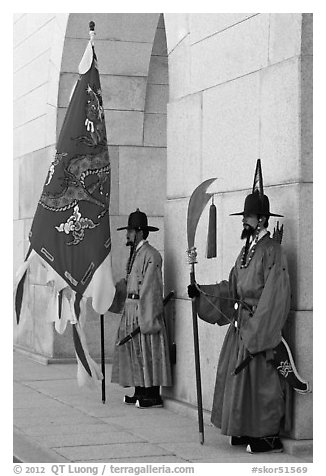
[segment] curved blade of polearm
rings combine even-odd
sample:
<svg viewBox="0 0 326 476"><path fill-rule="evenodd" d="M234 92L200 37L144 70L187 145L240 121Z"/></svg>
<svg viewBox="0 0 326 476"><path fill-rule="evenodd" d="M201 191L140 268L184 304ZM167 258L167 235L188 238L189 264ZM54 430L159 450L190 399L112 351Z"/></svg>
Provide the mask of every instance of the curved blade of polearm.
<svg viewBox="0 0 326 476"><path fill-rule="evenodd" d="M190 198L188 207L187 226L188 250L189 264L191 265L190 276L190 283L195 284L195 274L194 265L196 262L196 251L194 247L194 242L197 225L201 215L207 203L213 194L211 193L206 193L206 191L209 186L216 178L206 180L195 189ZM192 298L192 305L193 330L194 344L194 352L195 362L196 380L197 402L198 418L200 442L202 445L204 442L204 428L203 417L202 396L201 381L200 358L199 348L198 325L196 298Z"/></svg>
<svg viewBox="0 0 326 476"><path fill-rule="evenodd" d="M195 189L190 198L188 207L187 222L187 228L188 250L194 246L195 235L199 219L207 203L213 194L214 193L206 193L207 188L216 180L216 178L212 178L203 182Z"/></svg>

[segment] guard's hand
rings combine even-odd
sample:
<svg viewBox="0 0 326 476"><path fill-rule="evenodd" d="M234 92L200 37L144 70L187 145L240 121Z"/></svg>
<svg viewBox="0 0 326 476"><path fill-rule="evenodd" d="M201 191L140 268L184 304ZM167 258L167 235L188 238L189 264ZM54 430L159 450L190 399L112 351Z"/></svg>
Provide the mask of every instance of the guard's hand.
<svg viewBox="0 0 326 476"><path fill-rule="evenodd" d="M195 284L190 284L187 289L188 291L188 295L190 298L197 297L201 294L200 293Z"/></svg>

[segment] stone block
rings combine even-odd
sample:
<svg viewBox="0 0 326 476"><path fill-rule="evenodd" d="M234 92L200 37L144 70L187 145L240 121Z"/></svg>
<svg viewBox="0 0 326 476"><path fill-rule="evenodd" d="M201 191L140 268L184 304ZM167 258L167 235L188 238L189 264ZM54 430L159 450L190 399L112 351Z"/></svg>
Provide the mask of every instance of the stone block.
<svg viewBox="0 0 326 476"><path fill-rule="evenodd" d="M119 110L140 111L144 111L146 91L146 77L129 77L106 75L101 75L101 85L103 97L103 103L105 108Z"/></svg>
<svg viewBox="0 0 326 476"><path fill-rule="evenodd" d="M51 58L55 55L51 55L49 69L49 80L47 84L47 97L46 102L48 106L50 105L57 108L58 104L59 93L61 88L60 77L60 61L57 65L54 61L59 61L55 58ZM59 49L59 44L58 47L54 48L55 50ZM61 54L62 56L62 49ZM61 60L61 55L60 58Z"/></svg>
<svg viewBox="0 0 326 476"><path fill-rule="evenodd" d="M127 454L134 462L134 458L143 456L148 458L148 456L156 456L161 457L165 455L171 455L172 451L161 448L160 446L151 444L147 442L142 443L135 442L136 438L126 432L119 432L116 436L122 441L129 441L129 443L119 442L114 444L92 445L88 446L87 457L87 461L101 461L119 458L125 458ZM68 447L58 448L55 451L65 457L68 461L77 462L81 462L85 461L85 451L84 446L72 446Z"/></svg>
<svg viewBox="0 0 326 476"><path fill-rule="evenodd" d="M313 246L313 185L308 183L306 184L300 184L296 186L298 197L298 205L297 224L296 222L297 242L296 255L297 255L299 275L298 276L297 301L297 305L296 309L303 310L311 310L313 307Z"/></svg>
<svg viewBox="0 0 326 476"><path fill-rule="evenodd" d="M301 51L302 55L313 55L313 13L302 13L302 34Z"/></svg>
<svg viewBox="0 0 326 476"><path fill-rule="evenodd" d="M118 214L119 206L119 147L109 146L109 154L111 169L111 181L110 202L110 214Z"/></svg>
<svg viewBox="0 0 326 476"><path fill-rule="evenodd" d="M261 137L260 154L264 176L264 182L267 186L272 183L285 183L301 181L300 159L300 134L301 130L300 119L300 62L298 58L293 58L265 69L261 73L261 98L260 102L261 116Z"/></svg>
<svg viewBox="0 0 326 476"><path fill-rule="evenodd" d="M150 113L145 113L144 118L144 138L143 142L144 146L159 147L166 147L167 140L166 133L166 128L167 118L166 114Z"/></svg>
<svg viewBox="0 0 326 476"><path fill-rule="evenodd" d="M13 149L14 157L18 157L25 154L41 149L46 146L46 116L40 116L18 128L14 129L13 136Z"/></svg>
<svg viewBox="0 0 326 476"><path fill-rule="evenodd" d="M13 113L14 125L15 128L21 126L26 123L31 121L36 118L46 113L47 93L48 83L45 83L36 89L21 97L16 100L14 104L14 109Z"/></svg>
<svg viewBox="0 0 326 476"><path fill-rule="evenodd" d="M50 104L47 104L46 108L45 125L44 143L44 147L53 146L57 145L56 144L57 120L57 107Z"/></svg>
<svg viewBox="0 0 326 476"><path fill-rule="evenodd" d="M128 215L138 207L149 216L164 216L164 203L166 195L166 149L162 148L147 147L121 147L119 154L119 202L120 214Z"/></svg>
<svg viewBox="0 0 326 476"><path fill-rule="evenodd" d="M166 36L165 29L161 28L157 28L154 39L152 51L152 55L159 56L166 56L167 54L167 49Z"/></svg>
<svg viewBox="0 0 326 476"><path fill-rule="evenodd" d="M169 92L170 102L189 94L191 89L191 51L189 41L189 35L187 35L169 54Z"/></svg>
<svg viewBox="0 0 326 476"><path fill-rule="evenodd" d="M151 56L149 69L148 76L148 84L162 84L169 85L168 68L168 58L164 56Z"/></svg>
<svg viewBox="0 0 326 476"><path fill-rule="evenodd" d="M301 179L306 182L313 181L313 57L308 55L301 57Z"/></svg>
<svg viewBox="0 0 326 476"><path fill-rule="evenodd" d="M78 74L70 72L60 73L60 82L58 94L58 108L67 108L69 104L72 95L75 88L76 83L78 80Z"/></svg>
<svg viewBox="0 0 326 476"><path fill-rule="evenodd" d="M299 56L301 51L302 16L302 13L270 13L270 31L269 54L269 60L271 64L280 62L286 59Z"/></svg>
<svg viewBox="0 0 326 476"><path fill-rule="evenodd" d="M168 142L167 195L169 199L179 197L190 196L192 192L201 181L201 159L202 155L201 146L202 116L202 105L201 96L199 95L188 96L178 101L168 103Z"/></svg>
<svg viewBox="0 0 326 476"><path fill-rule="evenodd" d="M296 365L300 376L304 379L308 380L312 388L313 380L313 313L301 311L294 313L291 317L291 323L294 335L294 339L291 343L291 347ZM297 439L313 439L313 393L302 395L295 393L293 404L293 427L291 433L291 437Z"/></svg>
<svg viewBox="0 0 326 476"><path fill-rule="evenodd" d="M37 203L34 198L34 166L32 154L30 154L19 159L19 197L20 201L19 205L20 215L21 218L31 217L34 215Z"/></svg>
<svg viewBox="0 0 326 476"><path fill-rule="evenodd" d="M29 62L40 56L51 49L52 45L53 38L54 24L54 16L47 24L35 31L27 37L20 44L16 46L13 59L13 67L14 71L20 70L23 67Z"/></svg>
<svg viewBox="0 0 326 476"><path fill-rule="evenodd" d="M171 53L175 48L189 33L189 13L164 13L165 31L166 29L167 46L168 52Z"/></svg>
<svg viewBox="0 0 326 476"><path fill-rule="evenodd" d="M142 112L132 111L112 111L106 112L106 125L108 144L111 145L142 145L143 141L143 129L144 115Z"/></svg>
<svg viewBox="0 0 326 476"><path fill-rule="evenodd" d="M147 113L157 113L166 114L167 110L168 94L168 85L158 85L148 84L147 88L146 97L146 105L145 109Z"/></svg>
<svg viewBox="0 0 326 476"><path fill-rule="evenodd" d="M204 39L217 33L227 29L257 14L249 13L190 13L190 40L191 44L196 43Z"/></svg>
<svg viewBox="0 0 326 476"><path fill-rule="evenodd" d="M202 168L204 178L219 177L216 185L219 192L247 188L251 184L257 159L259 155L259 134L260 130L259 119L259 89L260 85L259 74L255 73L215 87L203 92L203 113L202 154L205 159ZM262 167L264 172L264 161Z"/></svg>
<svg viewBox="0 0 326 476"><path fill-rule="evenodd" d="M178 297L183 298L187 298L187 286L189 283L189 268L186 251L187 249L187 235L186 235L188 199L184 198L173 200L168 200L165 205L164 227L165 233L165 241L164 245L165 255L165 275L164 280L168 289L173 289Z"/></svg>
<svg viewBox="0 0 326 476"><path fill-rule="evenodd" d="M33 330L34 334L33 343L33 350L38 353L44 355L51 357L53 356L53 341L54 325L49 318L53 315L53 310L49 305L52 291L49 286L37 285L32 285L34 288L34 306L33 319L34 325Z"/></svg>
<svg viewBox="0 0 326 476"><path fill-rule="evenodd" d="M152 43L141 43L120 41L102 40L96 40L96 52L98 60L100 74L122 75L131 76L147 76L150 57L152 47ZM65 45L65 52L62 63L62 72L69 72L76 73L78 70L78 66L86 48L87 42L79 39L67 38Z"/></svg>
<svg viewBox="0 0 326 476"><path fill-rule="evenodd" d="M115 13L92 13L91 17L95 24L96 40L110 39L110 40L136 42L153 42L154 35L159 19L159 13ZM90 13L74 13L70 15L67 33L68 37L77 38L89 38L88 28L88 24L90 20Z"/></svg>
<svg viewBox="0 0 326 476"><path fill-rule="evenodd" d="M198 43L193 44L191 48L191 92L196 92L256 71L267 66L268 62L269 18L266 14L257 15L226 30L217 35L212 36Z"/></svg>
<svg viewBox="0 0 326 476"><path fill-rule="evenodd" d="M27 94L31 91L35 89L48 82L49 78L49 62L50 50L47 50L39 56L26 64L14 73L13 81L13 99L15 100L20 97ZM34 72L37 71L37 74Z"/></svg>
<svg viewBox="0 0 326 476"><path fill-rule="evenodd" d="M24 221L15 219L13 223L13 264L14 276L18 268L23 262L25 258L24 239Z"/></svg>
<svg viewBox="0 0 326 476"><path fill-rule="evenodd" d="M14 159L13 162L13 177L12 175L13 181L13 219L18 221L19 217L19 199L20 195L19 188L19 167L20 159Z"/></svg>

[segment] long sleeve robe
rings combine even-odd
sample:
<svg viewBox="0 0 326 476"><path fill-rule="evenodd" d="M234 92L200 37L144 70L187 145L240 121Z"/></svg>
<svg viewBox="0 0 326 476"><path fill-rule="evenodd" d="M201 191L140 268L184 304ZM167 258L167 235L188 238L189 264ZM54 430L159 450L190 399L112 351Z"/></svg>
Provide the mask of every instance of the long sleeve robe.
<svg viewBox="0 0 326 476"><path fill-rule="evenodd" d="M160 253L146 241L138 250L127 280L120 280L116 286L116 295L110 311L118 313L122 311L122 315L117 337L117 342L132 332L135 328L140 327L140 332L124 345L115 347L111 381L124 386L140 386L144 387L157 386L171 386L171 372L168 342L163 312L162 260ZM130 295L139 295L138 299L127 298Z"/></svg>
<svg viewBox="0 0 326 476"><path fill-rule="evenodd" d="M200 286L205 292L216 297L209 297L211 304L208 303L208 296L201 295L198 299L199 317L207 321L217 322L221 317L215 307L220 308L228 319L221 324L237 320L237 327L230 325L221 350L217 371L212 412L212 423L221 429L222 434L258 437L278 434L284 416L288 426L289 417L285 403L285 389L276 371L266 357L271 354L272 350L281 340L281 333L290 309L290 289L287 263L285 255L280 245L270 238L268 233L257 243L255 254L247 267L241 268L241 252L230 273L227 290L224 282L208 287ZM262 351L238 375L232 375L233 370L250 354ZM245 305L240 306L240 311L234 311L232 299L243 300L252 310L247 309Z"/></svg>

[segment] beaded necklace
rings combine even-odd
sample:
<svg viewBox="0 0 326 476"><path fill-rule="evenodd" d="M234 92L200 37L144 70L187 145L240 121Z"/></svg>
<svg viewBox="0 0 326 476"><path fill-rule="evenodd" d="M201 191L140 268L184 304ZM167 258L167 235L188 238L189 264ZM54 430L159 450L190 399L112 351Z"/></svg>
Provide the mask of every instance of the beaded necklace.
<svg viewBox="0 0 326 476"><path fill-rule="evenodd" d="M131 253L130 257L129 257L126 269L126 277L127 279L130 274L131 270L136 257L138 250L134 248Z"/></svg>
<svg viewBox="0 0 326 476"><path fill-rule="evenodd" d="M128 280L128 276L129 276L133 266L136 256L141 248L143 247L141 245L139 248L135 247L131 248L131 250L130 254L126 268L126 277ZM145 244L145 239L144 242Z"/></svg>
<svg viewBox="0 0 326 476"><path fill-rule="evenodd" d="M240 269L247 268L249 265L254 255L256 250L256 246L259 238L260 230L260 225L258 224L256 233L254 241L249 251L249 253L247 256L247 248L248 247L244 246L241 258L240 265Z"/></svg>

